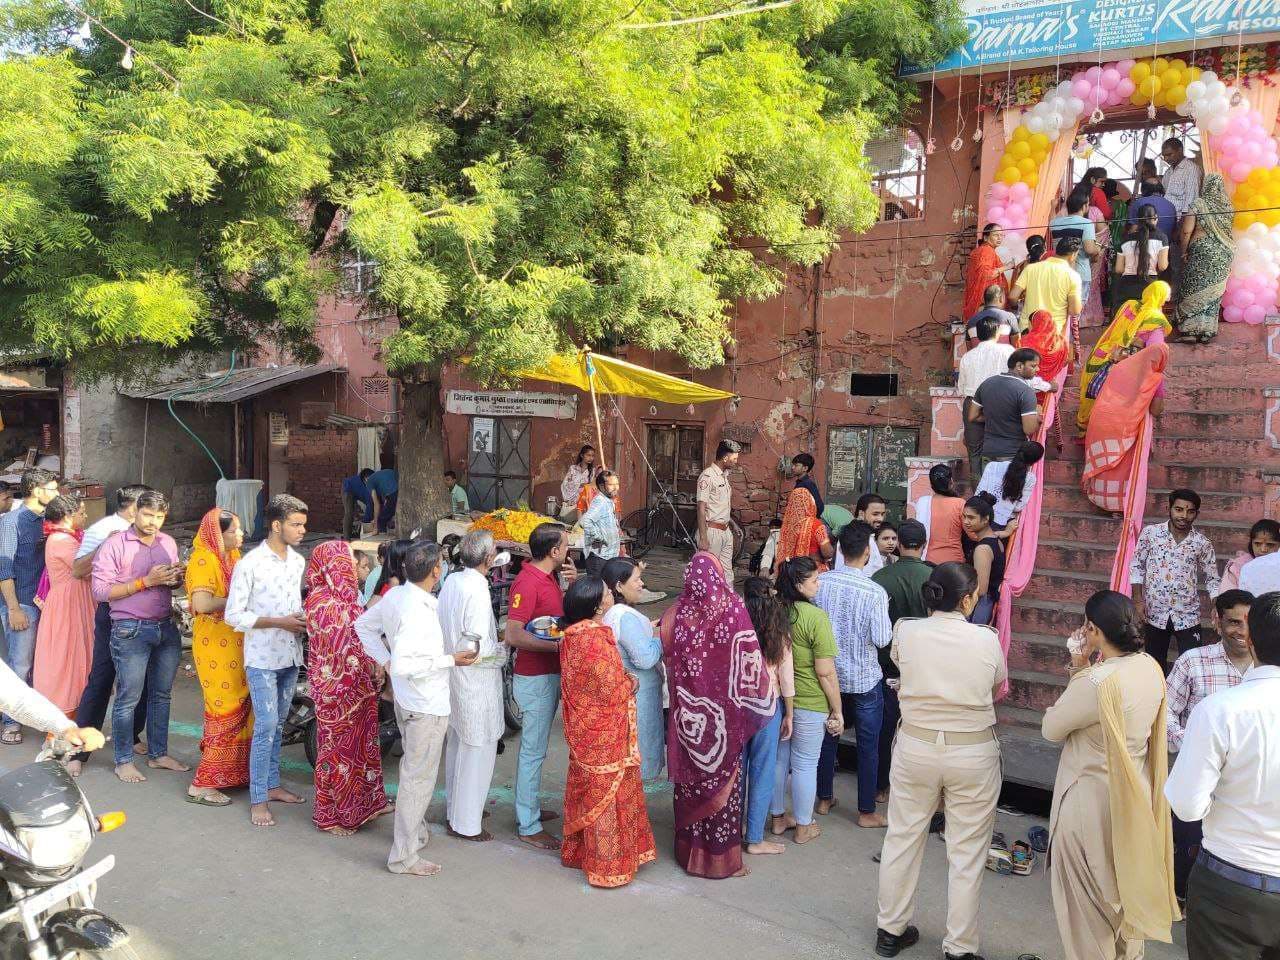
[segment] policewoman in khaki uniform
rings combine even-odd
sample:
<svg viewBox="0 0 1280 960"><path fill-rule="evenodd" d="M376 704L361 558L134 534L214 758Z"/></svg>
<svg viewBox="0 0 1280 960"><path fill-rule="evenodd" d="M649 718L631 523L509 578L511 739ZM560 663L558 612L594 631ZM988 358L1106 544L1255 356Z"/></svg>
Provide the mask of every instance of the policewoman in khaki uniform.
<svg viewBox="0 0 1280 960"><path fill-rule="evenodd" d="M948 561L936 567L922 589L930 617L900 619L895 628L890 655L901 671L899 698L902 720L895 739L890 778L888 824L880 868L876 953L888 958L919 941L919 930L911 925L920 870L931 819L942 801L946 819L945 837L949 867L947 931L942 947L947 960L980 960L977 924L981 885L1001 786L1000 749L995 734L994 696L1008 675L997 634L989 627L966 622L979 600L977 573L969 564Z"/></svg>

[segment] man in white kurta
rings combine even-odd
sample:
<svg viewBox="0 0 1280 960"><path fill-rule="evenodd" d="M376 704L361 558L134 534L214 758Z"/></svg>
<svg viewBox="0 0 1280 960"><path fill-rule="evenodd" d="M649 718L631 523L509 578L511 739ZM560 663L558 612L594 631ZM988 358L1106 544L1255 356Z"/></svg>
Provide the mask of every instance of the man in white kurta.
<svg viewBox="0 0 1280 960"><path fill-rule="evenodd" d="M505 728L502 705L502 668L507 650L498 640L487 575L497 555L492 534L487 531L473 531L465 536L460 546L461 569L448 577L440 591L439 610L446 652L464 652L470 644L479 643L479 657L471 669L450 672L451 704L446 752L447 824L451 836L476 841L493 839L481 823L495 765L498 744Z"/></svg>

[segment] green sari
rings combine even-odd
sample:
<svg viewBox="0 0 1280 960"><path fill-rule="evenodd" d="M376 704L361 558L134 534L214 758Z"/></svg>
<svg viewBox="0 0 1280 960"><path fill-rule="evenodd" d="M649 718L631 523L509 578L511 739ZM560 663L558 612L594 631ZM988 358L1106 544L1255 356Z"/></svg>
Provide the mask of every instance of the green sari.
<svg viewBox="0 0 1280 960"><path fill-rule="evenodd" d="M1235 244L1232 232L1234 209L1225 189L1221 174L1211 174L1205 178L1201 193L1188 212L1196 216L1195 235L1184 252L1180 296L1175 319L1180 334L1208 339L1217 334L1222 301L1235 252Z"/></svg>

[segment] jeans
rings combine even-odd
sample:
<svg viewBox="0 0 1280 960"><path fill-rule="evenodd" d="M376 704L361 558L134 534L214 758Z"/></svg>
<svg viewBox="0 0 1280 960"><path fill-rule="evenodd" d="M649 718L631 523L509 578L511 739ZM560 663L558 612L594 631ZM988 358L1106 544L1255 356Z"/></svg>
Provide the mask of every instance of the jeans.
<svg viewBox="0 0 1280 960"><path fill-rule="evenodd" d="M279 766L283 723L290 709L298 675L298 666L277 669L245 667L254 713L254 725L250 751L250 803L257 804L268 802L268 791L280 787Z"/></svg>
<svg viewBox="0 0 1280 960"><path fill-rule="evenodd" d="M893 742L901 716L898 693L886 684L882 682L883 704L882 723L879 741L878 773L877 784L880 791L889 790Z"/></svg>
<svg viewBox="0 0 1280 960"><path fill-rule="evenodd" d="M1081 297L1081 302L1082 306L1088 302L1092 282L1092 278L1086 279L1082 278ZM1084 256L1082 252L1081 254L1082 258Z"/></svg>
<svg viewBox="0 0 1280 960"><path fill-rule="evenodd" d="M771 804L771 814L779 816L785 813L787 777L790 773L793 816L799 825L812 824L817 782L817 768L828 714L796 708L793 712L793 730L791 740L779 741L775 771L775 781Z"/></svg>
<svg viewBox="0 0 1280 960"><path fill-rule="evenodd" d="M0 622L3 626L6 639L5 661L23 683L31 684L34 654L40 610L32 604L19 603L20 608L27 616L29 623L28 629L18 631L11 628L8 608L0 605ZM7 715L2 716L4 724L17 726L17 722Z"/></svg>
<svg viewBox="0 0 1280 960"><path fill-rule="evenodd" d="M1203 641L1199 624L1180 630L1174 628L1172 618L1169 618L1164 627L1159 627L1147 622L1144 627L1144 644L1146 652L1155 659L1167 676L1170 668L1167 658L1171 640L1176 640L1179 655L1188 650L1202 645Z"/></svg>
<svg viewBox="0 0 1280 960"><path fill-rule="evenodd" d="M91 670L84 692L81 696L75 720L78 726L102 729L105 723L116 677L115 667L111 654L111 623L108 603L98 603L95 610L93 655ZM135 745L139 740L146 721L147 700L147 687L145 681L134 713L133 738ZM85 763L89 757L88 751L76 754L75 759Z"/></svg>
<svg viewBox="0 0 1280 960"><path fill-rule="evenodd" d="M381 505L376 520L378 533L387 533L396 513L398 493L393 493L381 499Z"/></svg>
<svg viewBox="0 0 1280 960"><path fill-rule="evenodd" d="M116 673L117 691L112 713L112 737L114 761L117 766L131 762L133 758L134 714L145 686L147 692L147 747L150 760L166 756L172 687L181 657L181 641L179 633L171 619L159 620L122 619L113 621L111 628L110 649Z"/></svg>
<svg viewBox="0 0 1280 960"><path fill-rule="evenodd" d="M858 806L859 813L874 813L876 809L875 799L879 774L879 740L883 722L883 686L881 681L870 691L860 694L841 693L842 709L846 716L853 720L857 743ZM834 798L834 776L836 767L839 738L825 733L817 774L817 794L819 798L829 800Z"/></svg>
<svg viewBox="0 0 1280 960"><path fill-rule="evenodd" d="M963 435L968 457L971 486L976 487L981 475L981 452L985 436L985 422L969 420L968 415L972 405L971 397L966 397L963 402L962 411L964 416Z"/></svg>
<svg viewBox="0 0 1280 960"><path fill-rule="evenodd" d="M540 795L543 764L545 760L551 727L560 699L560 677L558 673L532 676L518 675L513 676L513 694L523 713L515 791L515 803L519 835L530 836L542 833Z"/></svg>
<svg viewBox="0 0 1280 960"><path fill-rule="evenodd" d="M746 778L747 794L744 806L744 836L746 844L761 843L764 839L764 828L774 792L780 731L785 710L779 702L772 717L745 745L743 755L743 769Z"/></svg>

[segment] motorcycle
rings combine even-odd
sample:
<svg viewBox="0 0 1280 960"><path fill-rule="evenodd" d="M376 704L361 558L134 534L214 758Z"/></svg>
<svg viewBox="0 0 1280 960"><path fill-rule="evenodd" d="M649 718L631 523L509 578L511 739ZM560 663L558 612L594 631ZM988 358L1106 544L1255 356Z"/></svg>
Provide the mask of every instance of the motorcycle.
<svg viewBox="0 0 1280 960"><path fill-rule="evenodd" d="M42 750L35 762L0 776L0 877L5 883L0 895L0 960L119 960L137 955L128 944L130 937L127 929L94 907L97 881L114 867L114 856L108 856L90 867L81 866L96 835L117 829L126 823L123 812L110 812L96 818L76 780L57 762L75 750L64 741L54 740Z"/></svg>
<svg viewBox="0 0 1280 960"><path fill-rule="evenodd" d="M299 669L299 674L290 708L283 725L282 746L302 744L308 762L314 769L318 754L316 709L311 695L306 665L306 639L302 638L304 664ZM381 754L384 759L390 754L401 738L392 703L382 698L379 702L379 741Z"/></svg>

